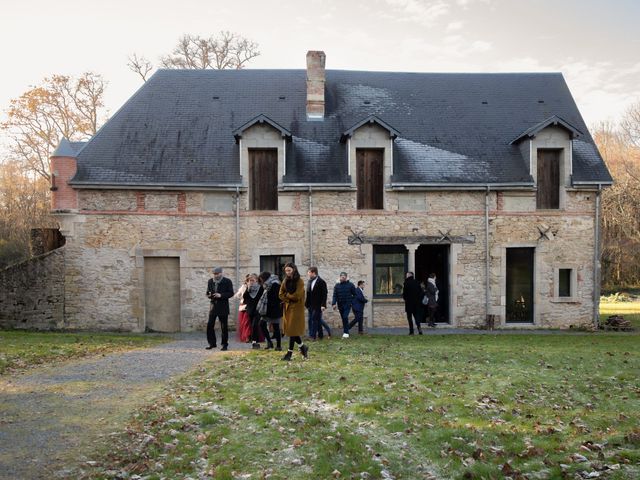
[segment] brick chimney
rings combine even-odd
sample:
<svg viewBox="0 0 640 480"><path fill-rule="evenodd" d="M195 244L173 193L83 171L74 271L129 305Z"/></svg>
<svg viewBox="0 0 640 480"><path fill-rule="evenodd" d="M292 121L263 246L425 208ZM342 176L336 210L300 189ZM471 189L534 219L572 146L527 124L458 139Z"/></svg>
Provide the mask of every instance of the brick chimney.
<svg viewBox="0 0 640 480"><path fill-rule="evenodd" d="M308 120L323 120L325 112L325 60L326 56L323 51L308 51L306 56L307 68L307 94L306 111Z"/></svg>

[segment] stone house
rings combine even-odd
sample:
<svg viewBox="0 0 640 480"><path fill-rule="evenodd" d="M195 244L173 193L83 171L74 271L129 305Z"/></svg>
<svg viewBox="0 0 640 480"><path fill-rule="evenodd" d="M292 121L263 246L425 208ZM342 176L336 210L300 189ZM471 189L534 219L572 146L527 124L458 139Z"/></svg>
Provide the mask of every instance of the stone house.
<svg viewBox="0 0 640 480"><path fill-rule="evenodd" d="M307 53L307 70L157 71L85 145L63 141L51 158L53 206L65 238L64 313L60 328L185 331L201 328L207 317L206 283L211 266L222 266L236 288L246 272L278 271L285 261L294 260L303 275L309 265L317 265L330 289L343 269L355 280L366 280L369 299L365 315L368 326L406 326L400 290L407 270L422 278L435 271L440 289L440 325L474 328L493 320L496 328L565 328L593 323L597 315L599 291L598 215L601 189L613 182L560 73L468 74L403 73L325 70L325 53L314 51Z"/></svg>

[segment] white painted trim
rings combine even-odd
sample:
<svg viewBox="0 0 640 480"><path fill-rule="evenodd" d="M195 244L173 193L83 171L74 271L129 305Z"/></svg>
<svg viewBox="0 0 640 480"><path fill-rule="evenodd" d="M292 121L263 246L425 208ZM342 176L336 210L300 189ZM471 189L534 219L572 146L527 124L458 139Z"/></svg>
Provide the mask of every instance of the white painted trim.
<svg viewBox="0 0 640 480"><path fill-rule="evenodd" d="M537 187L537 172L534 176L533 169L533 151L534 153L533 141L531 138L529 141L529 147L530 161L529 163L530 175L535 178L535 183Z"/></svg>
<svg viewBox="0 0 640 480"><path fill-rule="evenodd" d="M569 142L569 160L568 158L569 164L569 172L570 178L565 182L566 186L570 184L570 180L573 173L573 140L570 139Z"/></svg>

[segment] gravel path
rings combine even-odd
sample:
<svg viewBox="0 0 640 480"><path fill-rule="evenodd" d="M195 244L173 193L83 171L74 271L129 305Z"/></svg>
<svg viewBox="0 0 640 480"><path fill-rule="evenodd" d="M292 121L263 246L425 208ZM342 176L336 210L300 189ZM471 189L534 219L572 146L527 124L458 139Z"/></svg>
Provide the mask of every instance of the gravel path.
<svg viewBox="0 0 640 480"><path fill-rule="evenodd" d="M39 369L20 375L0 379L0 479L32 479L65 477L64 466L91 459L92 443L104 435L122 428L134 409L146 403L170 380L193 369L199 364L221 354L219 350L205 350L206 342L204 333L173 335L170 342L149 348L111 354ZM248 346L231 341L229 346L231 351L245 350Z"/></svg>

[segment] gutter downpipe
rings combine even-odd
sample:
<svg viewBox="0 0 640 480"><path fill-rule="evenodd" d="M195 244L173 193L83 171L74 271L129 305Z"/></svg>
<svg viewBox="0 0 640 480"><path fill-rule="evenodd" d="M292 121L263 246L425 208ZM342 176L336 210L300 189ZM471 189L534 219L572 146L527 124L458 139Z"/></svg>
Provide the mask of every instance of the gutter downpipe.
<svg viewBox="0 0 640 480"><path fill-rule="evenodd" d="M598 189L596 193L595 218L595 235L594 258L594 271L593 269L594 281L593 316L595 329L598 330L599 326L599 315L600 283L600 217L601 199L602 185L598 183Z"/></svg>
<svg viewBox="0 0 640 480"><path fill-rule="evenodd" d="M312 212L312 188L310 185L308 188L309 218L309 267L314 266L313 247L313 226L312 219L313 221Z"/></svg>
<svg viewBox="0 0 640 480"><path fill-rule="evenodd" d="M235 284L236 288L240 288L239 281L240 283L239 264L240 240L239 237L239 208L240 196L239 187L236 187L236 208L235 231ZM238 325L239 313L238 309L236 307L236 325Z"/></svg>
<svg viewBox="0 0 640 480"><path fill-rule="evenodd" d="M489 199L490 187L489 185L486 186L485 201L485 261L486 259L485 268L486 285L485 292L485 302L486 320L488 321L489 317L490 305L490 255L489 242Z"/></svg>

